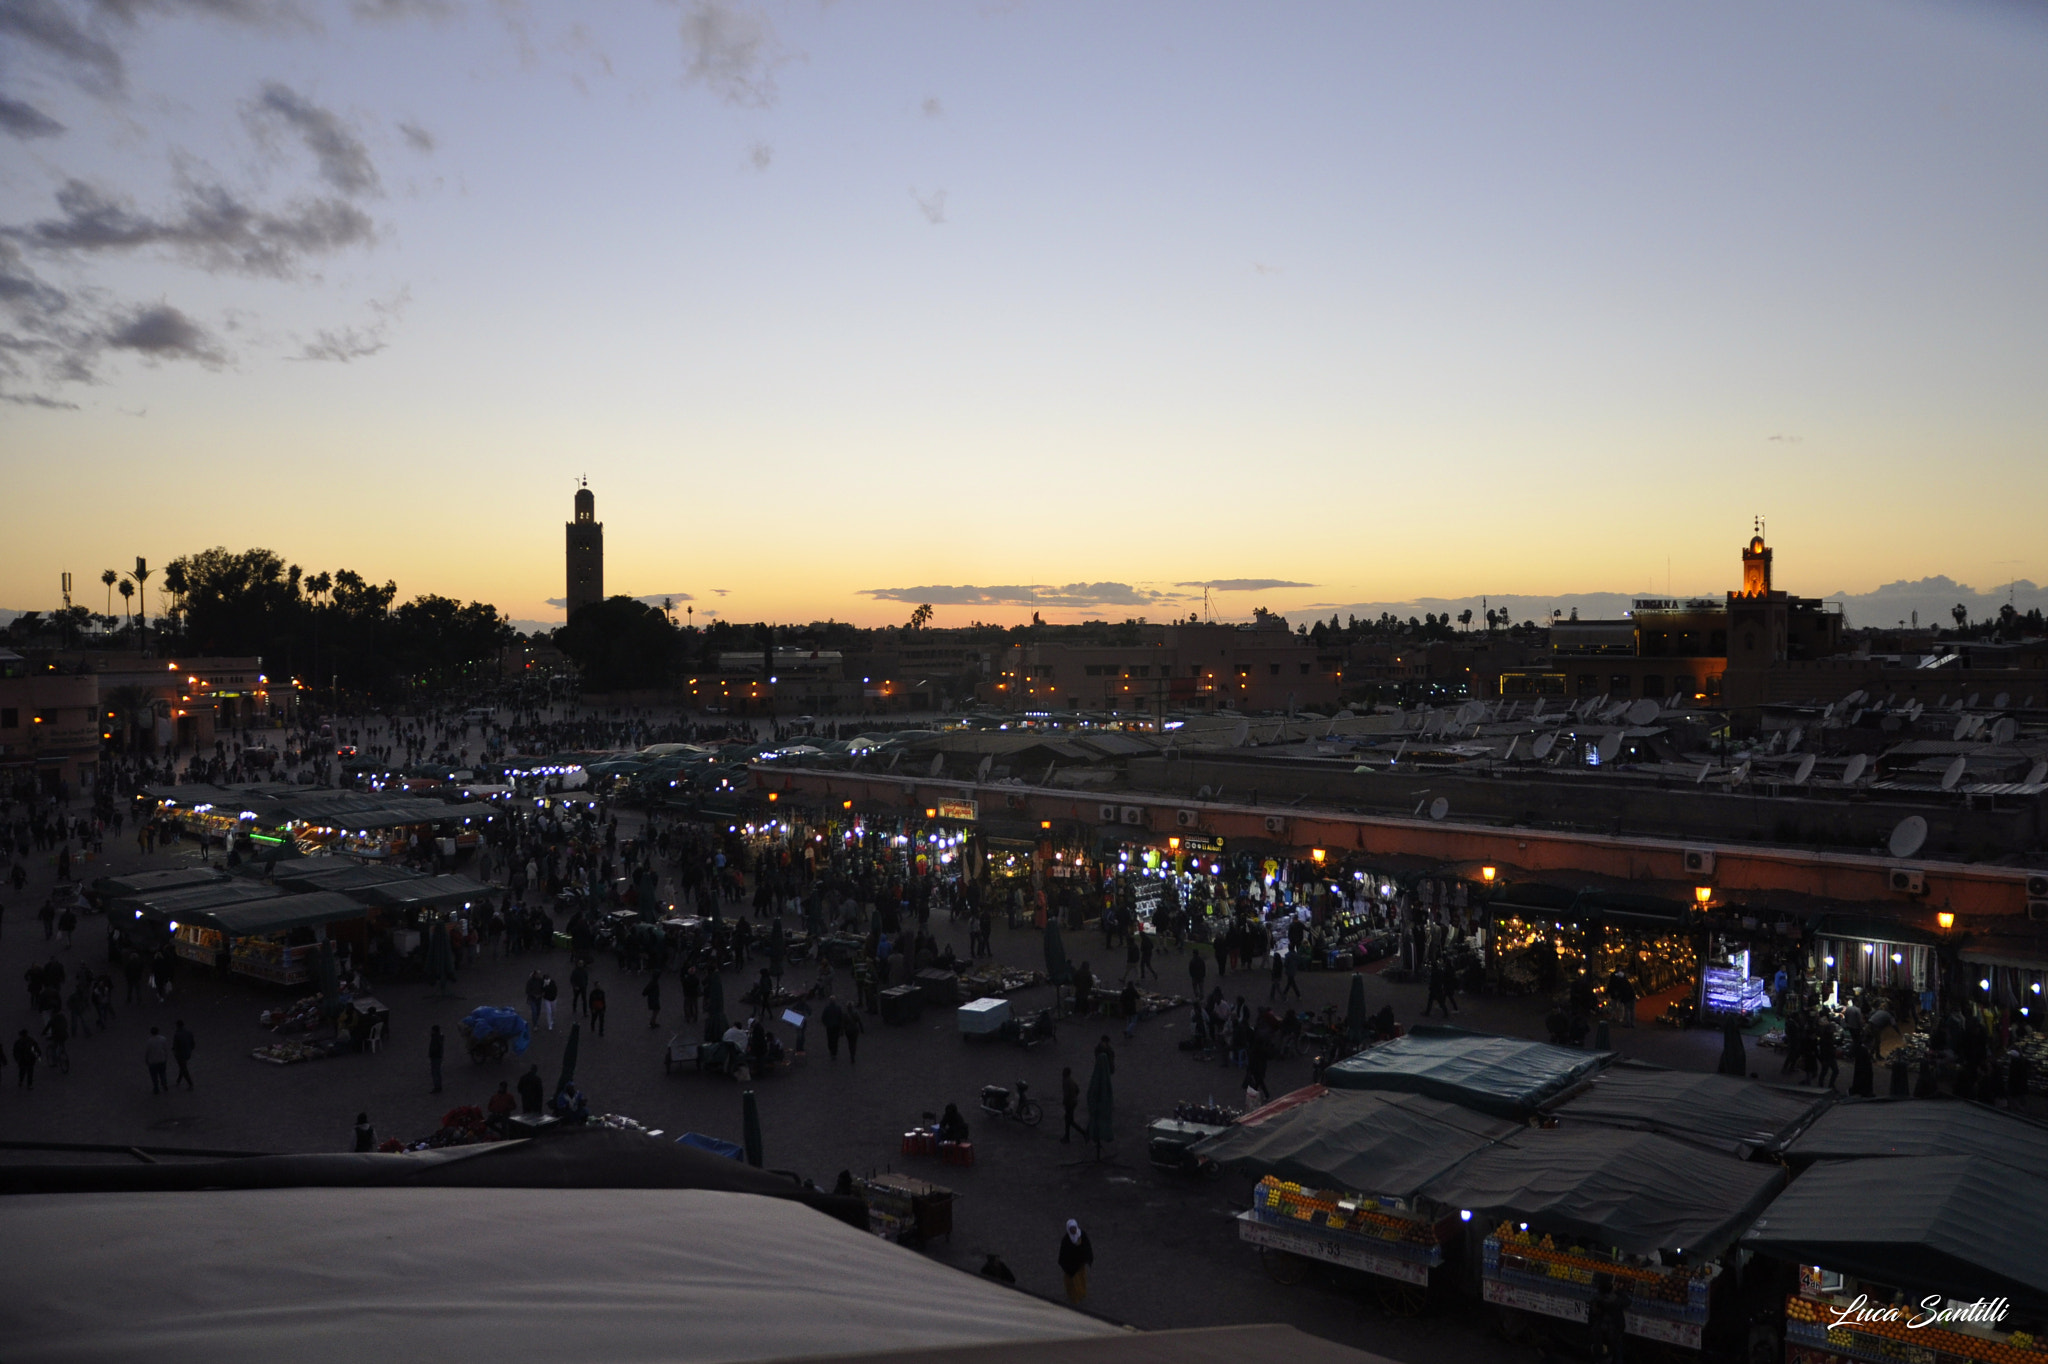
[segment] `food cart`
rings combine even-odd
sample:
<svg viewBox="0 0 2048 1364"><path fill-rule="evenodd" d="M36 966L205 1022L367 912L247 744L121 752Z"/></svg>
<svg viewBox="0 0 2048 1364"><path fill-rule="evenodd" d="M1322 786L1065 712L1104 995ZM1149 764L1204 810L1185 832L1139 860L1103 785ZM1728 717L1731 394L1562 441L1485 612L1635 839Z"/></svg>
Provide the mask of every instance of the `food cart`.
<svg viewBox="0 0 2048 1364"><path fill-rule="evenodd" d="M1586 1323L1603 1275L1625 1296L1626 1333L1688 1349L1700 1349L1723 1256L1787 1181L1783 1168L1722 1155L1655 1133L1589 1127L1581 1129L1532 1129L1477 1153L1425 1187L1423 1195L1488 1229L1481 1246L1481 1296L1495 1308L1501 1332L1513 1339L1530 1332L1535 1316Z"/></svg>
<svg viewBox="0 0 2048 1364"><path fill-rule="evenodd" d="M1458 1213L1418 1197L1421 1187L1468 1157L1523 1129L1512 1119L1489 1116L1441 1099L1405 1093L1333 1092L1317 1085L1283 1096L1192 1147L1192 1155L1260 1178L1250 1207L1235 1219L1240 1239L1258 1248L1267 1273L1283 1283L1300 1279L1311 1261L1339 1265L1378 1277L1383 1303L1396 1310L1415 1310L1458 1235Z"/></svg>
<svg viewBox="0 0 2048 1364"><path fill-rule="evenodd" d="M2048 1364L2041 1324L2048 1321L2048 1258L2041 1253L2041 1228L2048 1223L2048 1176L1981 1154L1865 1158L1822 1162L1804 1173L1760 1215L1740 1243L1753 1257L1797 1266L1796 1286L1785 1298L1785 1361L1798 1364Z"/></svg>

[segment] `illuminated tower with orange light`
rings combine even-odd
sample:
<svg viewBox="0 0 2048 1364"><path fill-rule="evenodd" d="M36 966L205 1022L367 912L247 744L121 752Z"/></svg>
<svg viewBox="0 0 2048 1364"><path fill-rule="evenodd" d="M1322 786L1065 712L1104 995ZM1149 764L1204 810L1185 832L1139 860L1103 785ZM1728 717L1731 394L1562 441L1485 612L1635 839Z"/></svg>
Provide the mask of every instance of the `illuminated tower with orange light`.
<svg viewBox="0 0 2048 1364"><path fill-rule="evenodd" d="M1752 540L1742 552L1743 567L1741 597L1768 597L1772 590L1772 552L1765 542L1759 520Z"/></svg>
<svg viewBox="0 0 2048 1364"><path fill-rule="evenodd" d="M594 499L585 480L575 494L574 519L566 525L566 614L571 617L581 608L603 600L603 525L595 520Z"/></svg>

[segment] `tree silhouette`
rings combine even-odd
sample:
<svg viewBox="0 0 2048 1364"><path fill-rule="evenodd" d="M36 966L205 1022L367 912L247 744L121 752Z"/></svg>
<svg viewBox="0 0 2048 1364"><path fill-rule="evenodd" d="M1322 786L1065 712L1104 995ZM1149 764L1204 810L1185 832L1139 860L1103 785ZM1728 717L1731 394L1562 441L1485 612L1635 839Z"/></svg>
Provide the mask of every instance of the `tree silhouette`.
<svg viewBox="0 0 2048 1364"><path fill-rule="evenodd" d="M124 601L124 607L128 606L135 593L135 586L133 582L125 577L119 580L118 590ZM131 610L131 627L133 618Z"/></svg>
<svg viewBox="0 0 2048 1364"><path fill-rule="evenodd" d="M933 606L928 603L917 605L910 617L907 628L914 630L923 629L931 620L935 614Z"/></svg>
<svg viewBox="0 0 2048 1364"><path fill-rule="evenodd" d="M101 579L108 589L106 614L111 618L111 598L114 586L119 579L119 575L116 570L110 568L103 571Z"/></svg>

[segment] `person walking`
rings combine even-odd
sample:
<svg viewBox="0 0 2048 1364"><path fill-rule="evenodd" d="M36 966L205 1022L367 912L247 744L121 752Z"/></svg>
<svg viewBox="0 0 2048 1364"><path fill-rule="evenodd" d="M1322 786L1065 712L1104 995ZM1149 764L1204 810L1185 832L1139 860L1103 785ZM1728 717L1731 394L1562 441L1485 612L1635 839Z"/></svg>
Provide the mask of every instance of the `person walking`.
<svg viewBox="0 0 2048 1364"><path fill-rule="evenodd" d="M168 1093L171 1088L167 1079L167 1069L170 1056L170 1041L162 1035L158 1027L152 1024L144 1048L144 1059L151 1081L153 1094Z"/></svg>
<svg viewBox="0 0 2048 1364"><path fill-rule="evenodd" d="M1072 1068L1063 1068L1061 1083L1061 1100L1063 1112L1063 1127L1062 1144L1070 1143L1072 1133L1079 1131L1085 1140L1088 1136L1085 1127L1076 1121L1075 1117L1082 1090L1073 1075Z"/></svg>
<svg viewBox="0 0 2048 1364"><path fill-rule="evenodd" d="M590 978L588 962L578 957L570 974L570 982L572 990L572 1014L578 1016L587 1016L588 989Z"/></svg>
<svg viewBox="0 0 2048 1364"><path fill-rule="evenodd" d="M654 1029L659 1027L659 1015L662 1001L660 973L657 971L651 974L642 992L650 1013L649 1028Z"/></svg>
<svg viewBox="0 0 2048 1364"><path fill-rule="evenodd" d="M1139 979L1143 980L1148 974L1155 982L1161 978L1153 964L1153 958L1156 947L1156 933L1148 932L1139 935L1140 951L1140 966Z"/></svg>
<svg viewBox="0 0 2048 1364"><path fill-rule="evenodd" d="M604 1037L608 1008L608 1000L601 984L592 984L587 1000L587 1005L593 1036Z"/></svg>
<svg viewBox="0 0 2048 1364"><path fill-rule="evenodd" d="M180 1018L175 1023L171 1041L171 1053L177 1063L178 1071L173 1083L181 1083L189 1089L195 1088L189 1068L189 1062L196 1048L196 1037Z"/></svg>
<svg viewBox="0 0 2048 1364"><path fill-rule="evenodd" d="M1094 1258L1091 1242L1076 1220L1068 1219L1058 1251L1058 1263L1064 1278L1067 1298L1070 1303L1079 1303L1088 1296L1087 1274Z"/></svg>
<svg viewBox="0 0 2048 1364"><path fill-rule="evenodd" d="M441 1093L443 1089L443 1061L445 1049L445 1040L440 1026L436 1024L431 1026L427 1046L427 1058L429 1063L433 1093Z"/></svg>
<svg viewBox="0 0 2048 1364"><path fill-rule="evenodd" d="M547 1030L553 1031L555 1027L555 1005L558 998L558 986L551 975L543 975L541 991L541 1011Z"/></svg>
<svg viewBox="0 0 2048 1364"><path fill-rule="evenodd" d="M848 1009L843 1012L843 1031L850 1066L857 1065L857 1051L858 1041L864 1027L858 1009Z"/></svg>
<svg viewBox="0 0 2048 1364"><path fill-rule="evenodd" d="M1198 948L1190 953L1188 972L1191 982L1191 999L1200 1000L1203 996L1207 970L1206 959Z"/></svg>
<svg viewBox="0 0 2048 1364"><path fill-rule="evenodd" d="M828 997L821 1013L827 1040L829 1059L836 1061L841 1037L844 1030L844 1021L843 1012L836 998Z"/></svg>
<svg viewBox="0 0 2048 1364"><path fill-rule="evenodd" d="M27 1029L23 1027L13 1045L13 1055L17 1070L17 1087L33 1091L35 1069L43 1054L39 1046L30 1036Z"/></svg>
<svg viewBox="0 0 2048 1364"><path fill-rule="evenodd" d="M1298 1000L1303 996L1297 979L1298 965L1298 954L1290 944L1289 950L1284 953L1284 983L1280 996L1284 1001L1290 994Z"/></svg>

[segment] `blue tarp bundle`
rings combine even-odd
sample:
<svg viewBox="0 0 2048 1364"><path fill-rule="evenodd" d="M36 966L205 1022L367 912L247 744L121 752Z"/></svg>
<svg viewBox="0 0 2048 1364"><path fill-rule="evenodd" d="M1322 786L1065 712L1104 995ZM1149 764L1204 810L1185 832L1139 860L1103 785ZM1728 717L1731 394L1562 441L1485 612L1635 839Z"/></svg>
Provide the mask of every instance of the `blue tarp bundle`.
<svg viewBox="0 0 2048 1364"><path fill-rule="evenodd" d="M479 1006L463 1018L460 1030L464 1036L476 1040L487 1040L503 1037L511 1037L513 1052L524 1054L530 1043L530 1030L526 1017L515 1009L495 1006Z"/></svg>

